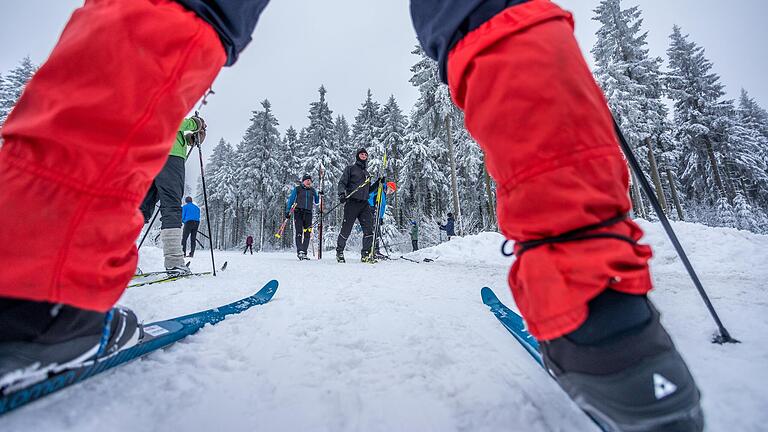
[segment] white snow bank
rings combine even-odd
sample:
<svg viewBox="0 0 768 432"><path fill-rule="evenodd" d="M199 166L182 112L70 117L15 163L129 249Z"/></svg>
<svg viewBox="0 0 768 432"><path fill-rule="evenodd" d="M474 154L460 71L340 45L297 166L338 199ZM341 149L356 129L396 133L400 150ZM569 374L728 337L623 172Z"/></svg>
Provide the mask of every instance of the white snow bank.
<svg viewBox="0 0 768 432"><path fill-rule="evenodd" d="M352 261L340 266L332 259L298 262L293 253L267 253L246 256L236 252L218 253L217 264L229 261L228 270L215 277L202 277L128 290L121 300L149 322L223 304L252 293L271 278L281 281L275 300L204 330L167 350L102 375L0 418L0 431L27 432L50 431L104 432L169 431L475 431L576 432L597 430L502 327L480 300L480 287L489 286L508 304L514 307L505 280L511 260L498 252L503 238L494 232L459 238L406 256L413 259L434 258L436 262L418 264L399 259L371 266ZM641 221L656 255L651 264L656 289L652 295L669 330L690 365L702 391L709 431L761 432L768 423L768 293L768 237L739 231L676 222L676 229L725 324L743 344L722 346L709 343L715 327L659 225ZM140 262L144 271L162 269L162 254L158 249L144 246ZM200 251L191 267L198 272L210 268L209 251Z"/></svg>
<svg viewBox="0 0 768 432"><path fill-rule="evenodd" d="M504 236L495 232L484 232L476 235L461 237L455 237L438 245L422 249L403 255L407 258L421 261L426 258L437 261L465 264L510 265L513 258L504 257L501 252L501 246L504 240ZM511 251L512 243L507 248Z"/></svg>

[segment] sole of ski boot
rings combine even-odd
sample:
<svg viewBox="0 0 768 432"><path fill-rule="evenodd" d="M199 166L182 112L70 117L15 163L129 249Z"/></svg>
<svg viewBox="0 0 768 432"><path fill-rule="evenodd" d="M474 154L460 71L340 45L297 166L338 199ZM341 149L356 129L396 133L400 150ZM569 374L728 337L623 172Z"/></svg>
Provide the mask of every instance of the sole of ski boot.
<svg viewBox="0 0 768 432"><path fill-rule="evenodd" d="M604 376L587 375L576 373L566 373L556 378L558 383L581 408L606 431L613 432L702 432L704 427L704 419L700 404L700 394L683 360L674 349L645 360L634 366L618 373Z"/></svg>

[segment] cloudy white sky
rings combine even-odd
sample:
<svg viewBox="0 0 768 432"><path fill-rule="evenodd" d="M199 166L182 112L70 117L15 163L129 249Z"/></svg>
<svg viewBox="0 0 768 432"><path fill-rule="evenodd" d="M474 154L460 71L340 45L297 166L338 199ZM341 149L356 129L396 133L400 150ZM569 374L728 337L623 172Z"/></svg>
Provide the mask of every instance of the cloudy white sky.
<svg viewBox="0 0 768 432"><path fill-rule="evenodd" d="M305 125L308 106L317 96L317 88L323 83L329 91L327 96L335 114L342 113L352 120L369 87L382 103L391 93L397 97L405 111L409 110L418 94L409 84L410 67L416 59L410 53L416 41L408 13L408 0L274 0L267 8L253 36L254 40L234 68L224 69L214 85L216 93L202 114L208 119L210 145L221 136L236 145L248 125L251 111L260 107L259 102L268 97L284 131L289 124L299 128ZM768 3L760 0L739 0L731 2L719 0L626 0L626 5L641 4L652 55L664 56L673 24L677 23L695 41L704 47L726 85L730 97L736 97L741 87L746 88L764 107L768 106L768 56L764 45L768 42L768 28L764 21L768 13ZM77 0L2 0L0 6L0 73L7 71L27 54L37 63L42 63L55 43L69 16L82 2ZM561 5L574 12L577 22L577 36L586 54L593 43L597 24L590 19L597 0L560 0Z"/></svg>

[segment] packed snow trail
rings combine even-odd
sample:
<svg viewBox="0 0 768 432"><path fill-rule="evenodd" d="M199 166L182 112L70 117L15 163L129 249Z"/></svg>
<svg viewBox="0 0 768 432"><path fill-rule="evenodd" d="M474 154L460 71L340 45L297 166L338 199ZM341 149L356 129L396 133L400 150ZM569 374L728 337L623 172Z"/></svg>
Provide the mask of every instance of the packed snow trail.
<svg viewBox="0 0 768 432"><path fill-rule="evenodd" d="M147 322L223 304L248 294L254 284L277 278L281 286L273 302L206 329L167 350L71 388L0 418L2 432L77 431L257 431L293 430L322 431L592 431L597 430L487 310L478 293L482 286L491 286L505 304L514 305L505 282L510 261L498 253L501 235L488 233L453 241L406 256L416 259L435 258L434 263L413 263L401 259L367 266L350 252L347 264L337 264L333 259L299 262L292 253L267 253L248 255L236 252L218 254L219 261L229 260L228 270L215 277L204 277L129 289L121 300ZM727 327L743 344L719 346L708 342L715 328L677 258L657 225L644 224L656 255L651 267L658 289L652 296L699 383L709 431L760 431L768 421L768 372L764 371L768 360L768 292L765 285L768 278L768 238L730 229L713 229L691 224L674 224ZM143 248L141 266L148 271L162 266L161 250ZM201 253L192 265L195 271L209 271L208 257Z"/></svg>

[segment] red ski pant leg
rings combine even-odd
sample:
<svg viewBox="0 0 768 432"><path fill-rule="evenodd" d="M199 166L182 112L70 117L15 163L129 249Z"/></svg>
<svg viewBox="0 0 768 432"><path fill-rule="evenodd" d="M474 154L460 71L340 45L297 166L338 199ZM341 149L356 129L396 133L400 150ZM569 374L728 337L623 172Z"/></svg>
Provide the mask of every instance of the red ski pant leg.
<svg viewBox="0 0 768 432"><path fill-rule="evenodd" d="M117 301L134 272L137 260L135 241L144 221L137 209L150 184L167 159L179 123L208 88L227 58L214 29L177 3L167 0L89 0L72 16L50 57L30 82L2 130L4 145L0 151L0 255L0 296L41 301L59 302L91 310L106 311Z"/></svg>
<svg viewBox="0 0 768 432"><path fill-rule="evenodd" d="M465 111L467 128L484 150L489 171L498 184L498 213L500 225L505 236L517 242L557 236L572 230L609 220L629 211L628 170L618 145L604 96L595 82L573 36L573 24L571 15L547 0L534 0L507 9L464 38L449 54L448 79L454 101ZM553 339L576 329L587 317L589 301L608 287L625 293L644 294L651 288L647 262L652 254L649 247L612 239L592 239L542 246L529 250L514 263L509 275L509 281L515 300L533 335L542 340ZM595 232L610 232L638 240L643 233L636 224L628 220Z"/></svg>

